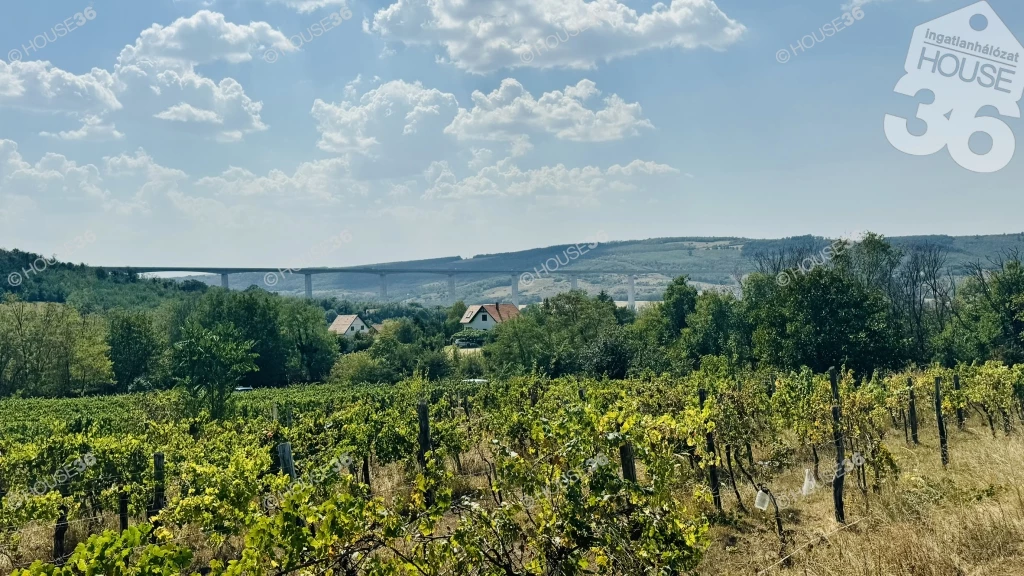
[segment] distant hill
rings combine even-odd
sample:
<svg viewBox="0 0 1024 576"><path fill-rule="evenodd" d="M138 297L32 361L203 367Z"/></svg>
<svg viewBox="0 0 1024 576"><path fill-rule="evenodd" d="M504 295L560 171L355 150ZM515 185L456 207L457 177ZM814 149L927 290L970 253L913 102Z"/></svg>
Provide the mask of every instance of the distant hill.
<svg viewBox="0 0 1024 576"><path fill-rule="evenodd" d="M89 266L85 264L72 264L58 261L52 258L48 260L37 254L15 250L0 249L0 301L7 292L13 294L23 301L38 302L59 302L72 304L80 311L88 313L104 311L114 308L155 308L165 301L179 297L191 292L201 292L209 289L206 284L195 280L179 281L167 279L147 279L133 273L119 273Z"/></svg>
<svg viewBox="0 0 1024 576"><path fill-rule="evenodd" d="M408 267L439 270L497 270L540 271L545 261L556 258L569 263L560 270L596 271L633 270L637 273L637 300L660 300L665 287L675 274L660 274L653 271L684 273L700 289L736 290L737 278L754 270L753 254L791 246L826 245L830 239L806 236L774 240L727 237L682 237L600 243L591 249L585 244L579 257L567 244L516 252L477 255L471 258L451 257L373 265L377 268ZM40 260L40 254L0 248L0 295L10 292L25 300L68 302L86 312L105 310L115 307L152 308L167 300L220 284L219 276L193 276L174 280L141 278L136 274L116 273L92 266ZM1024 249L1024 233L957 237L939 235L888 238L894 245L903 247L926 243L942 245L949 251L949 266L954 274L967 262L986 260L1012 249ZM389 301L415 300L427 305L450 303L446 276L439 274L404 274L388 276ZM315 275L314 290L315 296L332 296L362 303L377 299L380 279L373 275ZM484 274L458 277L455 297L471 303L511 300L510 274ZM272 286L265 283L263 274L232 274L231 287L239 290L254 285L287 295L301 296L305 291L302 274L289 274ZM604 290L617 300L627 299L627 280L625 275L609 273L579 277L579 287L593 293ZM520 284L520 297L524 304L570 289L568 277L540 275L531 285Z"/></svg>
<svg viewBox="0 0 1024 576"><path fill-rule="evenodd" d="M736 289L737 278L754 270L753 254L763 251L810 243L823 246L832 241L821 237L804 236L773 240L726 237L679 237L601 243L573 260L559 270L595 271L628 269L637 271L637 300L659 300L671 276L652 272L666 270L687 274L694 284L703 289ZM452 257L372 265L376 268L409 267L440 270L499 270L540 271L549 257L568 261L570 245L557 245L516 252L477 255L471 258ZM955 272L967 262L982 261L1011 249L1024 249L1024 233L955 237L942 235L893 237L888 240L900 247L929 243L948 248L950 268ZM414 300L429 304L450 303L446 276L431 274L400 274L388 276L388 291L390 300ZM314 276L314 294L362 301L377 298L381 280L374 275L324 274ZM510 274L482 274L478 276L458 276L455 297L470 302L510 301ZM252 285L287 294L301 295L305 292L302 274L287 275L274 286L267 285L262 274L231 275L231 287L239 289ZM627 276L617 274L586 275L579 279L579 287L593 293L603 289L619 301L627 298ZM550 277L543 275L528 286L520 285L520 301L529 303L569 289L569 279L561 275ZM218 286L221 278L214 276L189 277Z"/></svg>

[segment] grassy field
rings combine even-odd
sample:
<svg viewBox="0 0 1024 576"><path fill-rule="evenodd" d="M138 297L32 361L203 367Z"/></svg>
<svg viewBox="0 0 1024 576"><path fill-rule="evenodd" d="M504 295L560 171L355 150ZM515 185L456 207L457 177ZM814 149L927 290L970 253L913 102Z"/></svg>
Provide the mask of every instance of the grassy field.
<svg viewBox="0 0 1024 576"><path fill-rule="evenodd" d="M753 509L754 492L749 486L738 486L751 515L734 515L732 523L712 528L712 545L698 573L709 576L739 575L808 576L844 575L855 576L1007 576L1024 574L1024 443L1018 433L993 438L986 424L969 420L965 431L950 430L951 465L943 471L935 428L922 429L920 446L907 445L902 438L890 438L889 445L902 470L896 484L864 495L850 476L846 483L846 527L834 521L831 489L822 487L805 497L799 497L781 513L788 540L784 561L780 559L780 545L772 515ZM793 469L773 483L775 492L799 491L804 481L804 469ZM736 504L730 487L722 492L727 508Z"/></svg>

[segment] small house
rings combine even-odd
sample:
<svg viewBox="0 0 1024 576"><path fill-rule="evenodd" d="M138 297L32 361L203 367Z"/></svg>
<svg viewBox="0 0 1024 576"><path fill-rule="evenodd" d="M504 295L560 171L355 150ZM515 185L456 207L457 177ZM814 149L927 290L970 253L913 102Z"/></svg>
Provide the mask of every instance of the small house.
<svg viewBox="0 0 1024 576"><path fill-rule="evenodd" d="M359 333L366 333L369 329L367 325L360 319L358 315L339 315L329 327L329 331L345 337L353 337Z"/></svg>
<svg viewBox="0 0 1024 576"><path fill-rule="evenodd" d="M461 325L465 328L481 330L489 330L498 324L519 316L520 312L518 308L513 304L508 304L494 303L496 304L474 305L469 307L460 321Z"/></svg>

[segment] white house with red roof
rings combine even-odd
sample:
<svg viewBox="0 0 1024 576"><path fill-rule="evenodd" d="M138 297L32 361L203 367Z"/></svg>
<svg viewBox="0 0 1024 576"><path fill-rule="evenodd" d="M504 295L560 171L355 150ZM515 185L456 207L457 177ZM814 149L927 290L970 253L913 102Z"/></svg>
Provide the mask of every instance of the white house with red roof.
<svg viewBox="0 0 1024 576"><path fill-rule="evenodd" d="M480 330L489 330L498 324L519 316L520 312L518 308L513 304L508 304L494 303L496 304L474 305L469 307L460 321L463 327Z"/></svg>

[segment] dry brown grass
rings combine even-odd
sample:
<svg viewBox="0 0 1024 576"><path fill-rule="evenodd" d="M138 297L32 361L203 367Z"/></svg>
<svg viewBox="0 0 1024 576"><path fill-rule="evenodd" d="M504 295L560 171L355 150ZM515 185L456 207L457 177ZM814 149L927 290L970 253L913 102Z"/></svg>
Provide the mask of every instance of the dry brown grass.
<svg viewBox="0 0 1024 576"><path fill-rule="evenodd" d="M698 572L703 575L828 576L841 574L845 576L999 576L1024 574L1024 442L1018 434L993 439L986 426L957 431L954 424L950 431L951 464L943 471L935 431L923 429L920 446L906 447L902 438L890 437L888 443L900 467L900 478L879 493L862 494L851 475L846 479L846 528L835 522L830 489L817 490L783 511L783 521L790 541L782 555L771 516L752 509L753 490L740 486L752 515L737 515L734 525L713 527L712 544ZM774 489L800 489L804 470L793 470L772 482ZM736 505L730 489L722 492L726 507Z"/></svg>

